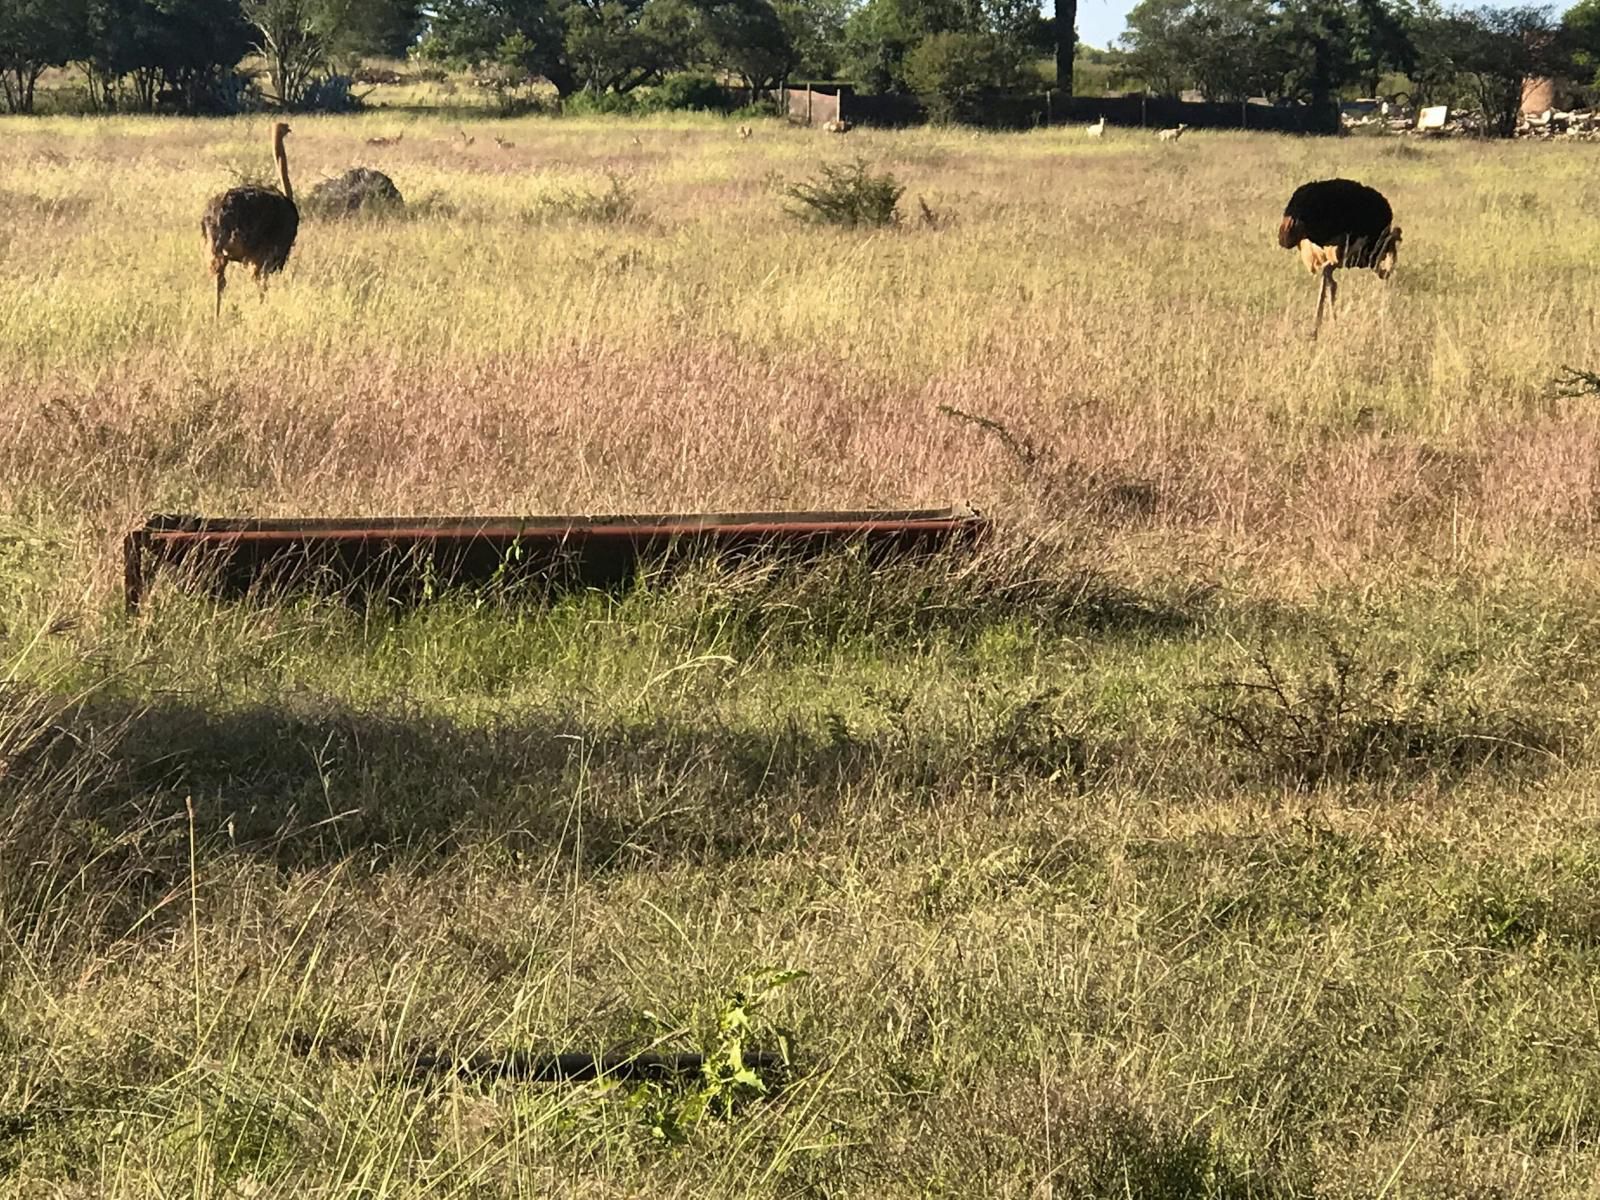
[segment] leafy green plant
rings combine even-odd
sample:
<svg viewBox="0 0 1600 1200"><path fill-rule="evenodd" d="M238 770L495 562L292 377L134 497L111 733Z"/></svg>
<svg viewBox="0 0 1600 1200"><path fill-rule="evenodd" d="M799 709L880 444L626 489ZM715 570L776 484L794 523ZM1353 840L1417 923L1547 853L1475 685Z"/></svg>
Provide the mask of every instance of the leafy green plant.
<svg viewBox="0 0 1600 1200"><path fill-rule="evenodd" d="M691 1085L675 1085L647 1079L630 1090L625 1106L636 1114L655 1141L668 1145L686 1144L698 1123L708 1115L720 1119L730 1119L745 1102L768 1095L773 1084L773 1050L761 1049L763 1043L776 1045L776 1059L785 1066L789 1061L789 1037L769 1024L764 1011L769 996L777 990L808 975L800 969L767 970L746 978L719 1000L715 1012L715 1032L704 1052L700 1079Z"/></svg>
<svg viewBox="0 0 1600 1200"><path fill-rule="evenodd" d="M787 209L792 215L811 222L852 228L861 226L880 227L896 224L899 220L898 203L906 188L891 173L873 173L862 158L848 164L823 167L819 176L812 180L792 184L784 189L785 195L797 204Z"/></svg>
<svg viewBox="0 0 1600 1200"><path fill-rule="evenodd" d="M768 1027L763 1010L767 999L774 991L807 976L804 970L786 969L770 971L745 980L741 986L724 998L717 1014L717 1038L703 1065L703 1082L700 1092L708 1109L721 1116L729 1115L741 1101L766 1094L769 1090L766 1082L747 1057ZM788 1037L771 1029L778 1044L778 1051L785 1064L789 1056Z"/></svg>

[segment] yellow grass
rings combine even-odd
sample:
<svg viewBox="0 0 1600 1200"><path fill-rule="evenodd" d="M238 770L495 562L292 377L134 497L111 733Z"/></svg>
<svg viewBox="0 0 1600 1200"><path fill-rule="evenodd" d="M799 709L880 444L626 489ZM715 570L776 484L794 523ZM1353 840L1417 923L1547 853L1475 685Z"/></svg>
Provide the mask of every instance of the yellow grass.
<svg viewBox="0 0 1600 1200"><path fill-rule="evenodd" d="M69 1196L1391 1197L1595 1195L1600 1093L1592 982L1600 965L1600 846L1590 714L1600 666L1591 559L1600 400L1554 395L1562 365L1600 369L1600 207L1591 146L1298 139L1194 132L1170 147L1136 131L818 133L711 119L467 121L420 116L296 117L289 149L297 192L355 163L389 172L413 207L404 220L310 220L264 304L239 271L215 325L197 222L210 193L270 169L267 119L0 121L0 886L0 1191ZM164 589L137 619L119 612L117 538L147 512L335 514L924 505L966 499L1003 522L998 546L978 559L869 574L845 558L798 577L755 570L510 609L467 598L402 614L325 604L210 604ZM752 1010L751 1045L793 1047L793 1076L725 1117L694 1118L701 1083L547 1088L415 1074L418 1053L719 1046L718 1020L766 965L810 972ZM1295 184L1336 174L1379 186L1406 232L1397 275L1345 277L1340 321L1308 342L1317 286L1273 235ZM856 154L907 185L902 226L869 234L812 227L786 216L781 186ZM571 216L616 176L636 199L627 220ZM1001 423L1006 441L945 409Z"/></svg>
<svg viewBox="0 0 1600 1200"><path fill-rule="evenodd" d="M261 513L888 504L965 499L1006 514L1030 515L1031 498L1003 447L939 413L940 404L996 419L1045 447L1079 479L1153 482L1160 500L1150 531L1347 564L1400 552L1494 553L1581 534L1590 517L1591 406L1551 400L1550 377L1598 346L1600 204L1588 197L1586 148L1309 140L1204 133L1171 148L1130 130L1091 143L1075 130L1018 135L860 130L841 140L765 123L748 143L722 120L477 123L472 148L455 145L455 121L305 118L289 142L299 191L354 163L383 168L424 213L403 223L305 223L290 266L263 307L239 276L221 328L211 325L196 217L210 192L270 168L265 121L44 120L0 126L0 191L8 213L0 371L7 379L0 498L14 506L54 492L57 515L109 528L141 510L181 506ZM1346 280L1342 322L1315 346L1305 340L1316 287L1272 238L1284 198L1297 182L1339 173L1382 188L1406 229L1405 257L1391 287L1366 274ZM805 227L784 217L780 184L857 154L906 183L906 228L865 235ZM547 219L540 202L565 190L604 191L612 172L637 194L637 219L613 225ZM919 227L917 197L939 214L937 229ZM366 138L404 133L399 147L368 148ZM60 451L46 468L35 451L44 438Z"/></svg>

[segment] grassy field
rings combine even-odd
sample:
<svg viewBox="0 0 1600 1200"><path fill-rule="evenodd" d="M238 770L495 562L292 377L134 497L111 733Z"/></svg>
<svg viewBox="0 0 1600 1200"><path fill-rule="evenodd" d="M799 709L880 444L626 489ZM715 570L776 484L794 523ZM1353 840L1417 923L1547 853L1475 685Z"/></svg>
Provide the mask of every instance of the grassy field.
<svg viewBox="0 0 1600 1200"><path fill-rule="evenodd" d="M856 131L843 140L762 123L748 142L721 120L475 122L377 117L295 119L289 154L298 190L357 162L387 170L412 204L404 220L303 224L293 260L262 303L240 272L214 325L197 221L209 193L270 168L266 121L44 119L0 122L0 1115L0 1179L9 1194L50 1196L1557 1197L1600 1193L1600 772L1589 721L1600 665L1593 536L1600 399L1559 395L1562 367L1600 368L1600 200L1591 147L1150 135ZM847 555L807 573L761 564L531 604L462 595L411 612L316 601L215 605L161 585L136 619L120 611L118 537L148 511L255 515L908 506L968 499L1003 524L979 556L870 573ZM1294 185L1338 173L1380 186L1406 232L1396 277L1347 279L1341 321L1307 341L1316 288L1273 234ZM546 1085L425 1069L428 1059L647 1049L709 1052L721 1067L687 1080ZM906 183L905 223L877 233L808 226L786 215L782 186L855 154ZM752 1084L729 1060L754 1050L788 1054Z"/></svg>

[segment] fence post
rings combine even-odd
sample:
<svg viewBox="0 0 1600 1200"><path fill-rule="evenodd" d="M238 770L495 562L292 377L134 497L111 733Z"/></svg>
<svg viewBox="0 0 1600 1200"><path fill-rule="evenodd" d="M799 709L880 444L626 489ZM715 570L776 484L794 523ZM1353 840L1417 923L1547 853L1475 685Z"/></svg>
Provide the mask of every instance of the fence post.
<svg viewBox="0 0 1600 1200"><path fill-rule="evenodd" d="M812 106L813 90L808 82L806 92L806 122L809 127L812 123Z"/></svg>

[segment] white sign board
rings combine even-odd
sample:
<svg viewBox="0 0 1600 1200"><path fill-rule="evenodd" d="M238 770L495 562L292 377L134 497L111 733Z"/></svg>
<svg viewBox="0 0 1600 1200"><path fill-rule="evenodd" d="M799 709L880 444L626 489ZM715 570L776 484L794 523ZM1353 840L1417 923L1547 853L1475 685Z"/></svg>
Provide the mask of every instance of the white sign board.
<svg viewBox="0 0 1600 1200"><path fill-rule="evenodd" d="M1432 130L1443 129L1446 124L1449 111L1448 106L1433 106L1420 109L1416 127L1420 130Z"/></svg>

